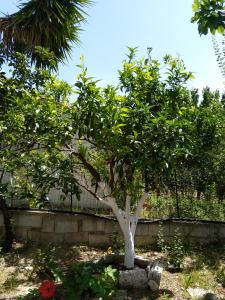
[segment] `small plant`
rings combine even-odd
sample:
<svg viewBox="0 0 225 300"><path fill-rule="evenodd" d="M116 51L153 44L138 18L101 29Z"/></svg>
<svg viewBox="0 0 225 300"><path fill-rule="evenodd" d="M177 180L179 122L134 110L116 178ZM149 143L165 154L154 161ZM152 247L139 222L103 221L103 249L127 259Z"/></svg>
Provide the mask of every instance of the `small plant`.
<svg viewBox="0 0 225 300"><path fill-rule="evenodd" d="M157 248L159 251L166 252L168 246L166 244L164 239L163 226L162 222L159 223L157 238Z"/></svg>
<svg viewBox="0 0 225 300"><path fill-rule="evenodd" d="M182 274L181 280L182 278L182 283L185 289L189 288L190 287L194 287L198 285L198 284L201 280L201 275L199 271L195 270L191 271L192 272Z"/></svg>
<svg viewBox="0 0 225 300"><path fill-rule="evenodd" d="M171 299L171 296L168 294L164 292L160 297L159 299L162 300L167 300Z"/></svg>
<svg viewBox="0 0 225 300"><path fill-rule="evenodd" d="M217 270L216 277L217 281L224 287L225 287L225 267L221 268L218 272Z"/></svg>
<svg viewBox="0 0 225 300"><path fill-rule="evenodd" d="M28 294L25 296L19 296L15 299L18 300L29 300L40 299L40 294L40 293L39 289L35 288L36 289L30 289ZM41 298L42 299L44 299L44 297Z"/></svg>
<svg viewBox="0 0 225 300"><path fill-rule="evenodd" d="M0 292L4 292L13 290L17 288L20 282L19 281L16 277L16 275L11 276L13 277L8 278L2 286L0 290Z"/></svg>
<svg viewBox="0 0 225 300"><path fill-rule="evenodd" d="M53 279L57 280L62 278L62 271L56 262L56 252L55 247L49 246L44 250L40 249L37 252L37 254L34 260L34 264L33 271L34 272L38 275L46 278Z"/></svg>
<svg viewBox="0 0 225 300"><path fill-rule="evenodd" d="M110 237L110 241L111 245L110 247L113 253L119 254L122 250L123 248L124 250L124 242L120 237L118 233L119 232L113 232Z"/></svg>
<svg viewBox="0 0 225 300"><path fill-rule="evenodd" d="M65 289L65 293L66 299L70 300L75 299L73 300L81 299L81 297L87 290L88 289L90 280L91 280L92 274L94 271L94 265L89 263L84 263L83 262L72 265L70 270L66 277L63 280L63 285Z"/></svg>
<svg viewBox="0 0 225 300"><path fill-rule="evenodd" d="M182 240L181 235L178 228L175 231L175 233L173 241L167 249L168 249L168 253L169 263L173 265L176 268L180 269L184 258L185 251L184 244Z"/></svg>
<svg viewBox="0 0 225 300"><path fill-rule="evenodd" d="M115 288L116 286L118 277L117 270L112 268L111 266L105 268L97 264L89 263L85 263L81 262L83 263L78 263L72 266L70 271L63 280L63 286L65 289L65 299L70 300L75 300L84 299L86 295L92 294L99 298L106 299L111 296L115 294L116 290Z"/></svg>
<svg viewBox="0 0 225 300"><path fill-rule="evenodd" d="M116 293L115 284L117 280L117 270L112 268L111 266L108 266L101 272L99 276L93 276L90 282L90 287L91 289L98 298L106 299L106 298L111 296L115 294Z"/></svg>

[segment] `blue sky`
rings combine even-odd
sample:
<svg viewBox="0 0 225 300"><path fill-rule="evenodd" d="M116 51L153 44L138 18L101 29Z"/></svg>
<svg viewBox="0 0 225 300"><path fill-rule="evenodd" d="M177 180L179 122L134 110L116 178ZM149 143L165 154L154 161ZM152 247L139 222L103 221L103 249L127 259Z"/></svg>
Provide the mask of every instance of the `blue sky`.
<svg viewBox="0 0 225 300"><path fill-rule="evenodd" d="M59 77L71 83L75 81L78 70L76 66L79 62L80 55L84 55L85 59L85 63L88 68L90 75L102 80L102 84L112 84L117 82L118 75L117 70L119 69L127 51L127 46L134 47L139 47L138 56L143 57L146 53L146 47L153 47L152 55L159 60L166 54L179 55L184 61L188 70L195 72L195 79L188 85L191 87L196 87L200 89L207 85L214 89L218 89L223 90L224 82L217 64L213 49L210 35L200 37L198 33L196 24L191 24L190 21L192 14L192 0L95 0L95 3L87 10L88 14L88 23L83 26L84 31L80 34L81 44L79 47L74 47L71 60L68 61L65 66L60 67ZM13 0L0 0L0 11L10 13L14 11L19 1Z"/></svg>

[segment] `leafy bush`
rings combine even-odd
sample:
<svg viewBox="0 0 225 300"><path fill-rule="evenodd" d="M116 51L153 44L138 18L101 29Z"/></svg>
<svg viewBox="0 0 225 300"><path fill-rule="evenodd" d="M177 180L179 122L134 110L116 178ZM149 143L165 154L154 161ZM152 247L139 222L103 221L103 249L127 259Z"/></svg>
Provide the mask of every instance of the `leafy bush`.
<svg viewBox="0 0 225 300"><path fill-rule="evenodd" d="M175 233L173 241L169 246L168 248L167 246L168 251L169 263L173 265L174 267L179 268L181 267L183 260L185 252L184 246L178 227L175 231Z"/></svg>
<svg viewBox="0 0 225 300"><path fill-rule="evenodd" d="M106 299L116 294L116 288L118 280L118 271L110 266L107 267L89 262L81 262L75 264L71 266L69 271L66 275L62 276L62 286L58 286L55 294L53 299L79 300L84 299L92 297L96 297L99 299ZM16 299L20 300L37 299L42 299L40 289L36 289L30 290L29 294L25 297L21 296Z"/></svg>
<svg viewBox="0 0 225 300"><path fill-rule="evenodd" d="M159 226L157 237L157 249L160 251L164 252L166 251L168 246L166 244L164 239L163 226L163 225L160 221Z"/></svg>
<svg viewBox="0 0 225 300"><path fill-rule="evenodd" d="M114 269L110 266L108 266L98 275L100 276L93 276L90 282L90 287L91 289L98 298L102 298L105 299L110 296L114 295L116 291L115 286L115 284L117 280L117 276L118 274L116 269Z"/></svg>
<svg viewBox="0 0 225 300"><path fill-rule="evenodd" d="M112 233L110 237L110 241L112 252L117 253L121 253L119 252L123 251L124 247L124 242L122 238L121 238L117 232L113 232L115 233Z"/></svg>
<svg viewBox="0 0 225 300"><path fill-rule="evenodd" d="M100 298L107 299L107 297L114 295L116 291L116 286L118 278L118 274L116 269L114 269L110 266L104 268L104 267L96 264L90 263L86 263L82 262L73 265L68 273L63 280L63 285L65 289L65 299L70 300L74 300L83 299L86 295L90 293Z"/></svg>
<svg viewBox="0 0 225 300"><path fill-rule="evenodd" d="M176 268L180 268L183 261L184 256L185 252L185 249L183 241L181 237L181 235L178 228L175 230L174 238L172 242L173 243L167 244L164 239L163 228L162 222L161 224L160 222L157 238L157 249L163 252L167 252L168 254L168 259L169 263L173 265Z"/></svg>

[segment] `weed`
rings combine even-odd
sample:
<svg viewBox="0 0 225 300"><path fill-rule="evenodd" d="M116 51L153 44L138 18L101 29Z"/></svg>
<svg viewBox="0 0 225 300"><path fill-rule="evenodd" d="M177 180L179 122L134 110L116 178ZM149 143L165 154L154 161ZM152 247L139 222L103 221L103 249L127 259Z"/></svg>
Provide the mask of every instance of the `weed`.
<svg viewBox="0 0 225 300"><path fill-rule="evenodd" d="M45 249L44 250L40 249L39 249L33 263L33 270L32 275L35 271L36 274L40 276L40 275L48 278L57 280L62 278L62 272L57 263L56 262L56 248L50 245Z"/></svg>
<svg viewBox="0 0 225 300"><path fill-rule="evenodd" d="M113 232L110 236L110 241L111 247L110 247L112 251L113 252L117 254L119 254L124 248L124 242L120 237L118 233L119 232Z"/></svg>
<svg viewBox="0 0 225 300"><path fill-rule="evenodd" d="M167 246L164 239L163 227L163 223L161 221L159 224L157 238L157 248L159 251L166 252L167 248Z"/></svg>
<svg viewBox="0 0 225 300"><path fill-rule="evenodd" d="M185 250L184 244L180 233L178 228L176 228L173 241L169 245L167 244L166 243L164 239L163 228L162 223L160 223L157 237L157 247L160 251L164 252L168 252L168 259L169 263L173 265L174 267L179 269L180 268L184 258Z"/></svg>
<svg viewBox="0 0 225 300"><path fill-rule="evenodd" d="M16 277L16 275L11 276L13 277L8 278L2 286L0 292L4 292L13 290L19 286L20 282Z"/></svg>
<svg viewBox="0 0 225 300"><path fill-rule="evenodd" d="M175 233L173 241L170 245L171 246L167 247L168 251L169 263L173 265L173 266L180 269L183 262L185 251L184 244L182 240L181 235L178 228L175 231Z"/></svg>
<svg viewBox="0 0 225 300"><path fill-rule="evenodd" d="M199 288L214 290L216 285L214 278L214 277L211 272L210 273L207 269L199 270L195 270L197 269L190 271L187 273L183 273L181 276L182 285L183 285L186 290L189 287L201 287Z"/></svg>
<svg viewBox="0 0 225 300"><path fill-rule="evenodd" d="M38 299L40 295L39 292L39 290L37 289L30 289L29 292L29 294L25 296L19 296L15 299L18 300L29 300Z"/></svg>
<svg viewBox="0 0 225 300"><path fill-rule="evenodd" d="M171 298L171 296L167 293L164 292L163 295L160 296L160 300L170 300Z"/></svg>
<svg viewBox="0 0 225 300"><path fill-rule="evenodd" d="M182 284L184 287L186 289L190 287L194 287L198 285L198 284L201 280L201 276L200 271L194 270L191 272L186 274L182 274Z"/></svg>
<svg viewBox="0 0 225 300"><path fill-rule="evenodd" d="M217 270L216 277L217 281L224 287L225 287L225 267L221 268L218 272Z"/></svg>

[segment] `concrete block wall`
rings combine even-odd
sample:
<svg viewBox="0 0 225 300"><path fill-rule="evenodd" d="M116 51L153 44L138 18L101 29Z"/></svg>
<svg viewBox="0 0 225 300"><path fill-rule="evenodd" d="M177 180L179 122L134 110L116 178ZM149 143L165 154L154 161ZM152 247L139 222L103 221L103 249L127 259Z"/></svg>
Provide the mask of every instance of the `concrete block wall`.
<svg viewBox="0 0 225 300"><path fill-rule="evenodd" d="M66 243L70 244L83 243L91 245L110 245L111 241L111 234L118 233L122 238L122 234L118 225L117 221L112 218L102 217L89 214L59 212L43 211L18 210L11 210L10 213L14 221L16 237L19 240L32 240L39 243ZM162 222L162 228L165 240L172 241L175 233L176 228L179 228L180 233L187 242L197 244L205 244L217 241L225 242L225 222L214 222L183 220L169 219ZM136 245L142 246L153 245L156 243L160 221L141 220L138 224L135 239ZM3 218L0 211L0 232L4 232Z"/></svg>

